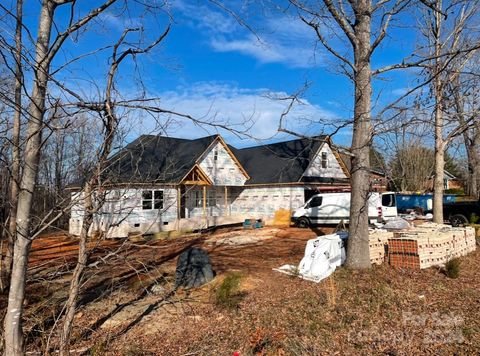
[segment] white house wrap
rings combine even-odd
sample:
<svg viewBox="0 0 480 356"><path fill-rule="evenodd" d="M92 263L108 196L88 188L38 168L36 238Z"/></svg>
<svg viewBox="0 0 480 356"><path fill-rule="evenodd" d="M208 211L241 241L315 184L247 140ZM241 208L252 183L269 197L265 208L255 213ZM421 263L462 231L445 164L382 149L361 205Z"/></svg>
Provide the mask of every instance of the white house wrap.
<svg viewBox="0 0 480 356"><path fill-rule="evenodd" d="M327 138L323 136L300 139L240 149L227 145L219 134L192 140L159 136L143 135L110 158L109 165L104 175L105 185L96 191L96 197L104 197L104 202L96 214L91 231L104 232L110 237L124 237L131 233L150 233L180 229L196 230L214 225L237 223L246 218L256 218L271 219L279 209L293 210L302 205L312 195L319 191L345 189L349 188L349 174L345 164ZM83 219L83 206L80 182L73 186L70 226L70 234L79 235Z"/></svg>

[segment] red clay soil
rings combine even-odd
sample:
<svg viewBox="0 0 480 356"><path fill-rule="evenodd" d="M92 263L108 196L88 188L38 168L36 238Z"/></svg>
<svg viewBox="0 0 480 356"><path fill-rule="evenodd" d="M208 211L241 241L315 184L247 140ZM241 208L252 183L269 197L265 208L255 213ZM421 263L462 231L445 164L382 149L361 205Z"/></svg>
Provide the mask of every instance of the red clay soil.
<svg viewBox="0 0 480 356"><path fill-rule="evenodd" d="M59 234L44 236L40 237L33 241L29 261L29 266L34 267L43 262L57 259L68 260L75 260L78 254L78 239L65 234L57 233ZM118 246L119 242L118 240L94 240L88 244L89 249L94 249Z"/></svg>
<svg viewBox="0 0 480 356"><path fill-rule="evenodd" d="M233 269L242 267L251 270L259 268L270 269L270 265L266 266L258 257L263 256L269 261L280 261L293 252L293 255L303 254L304 244L298 244L299 240L304 241L313 238L319 234L329 233L332 229L312 230L280 227L276 233L277 238L265 241L259 244L242 246L242 248L225 246L216 247L204 246L211 254L214 262L219 259L218 267L220 271L228 269ZM29 261L29 267L34 268L47 263L60 265L66 262L75 262L78 254L78 239L59 233L54 235L43 236L33 241ZM149 247L157 247L163 250L154 250L157 257L169 255L168 247L172 245L172 240L157 240L149 242L143 241L134 243L117 239L109 240L94 240L88 243L90 251L99 256L103 255L123 245L130 246L135 246L134 254L144 255ZM199 239L199 244L203 243L204 237L230 231L239 231L238 227L230 229L222 229L210 234L206 234ZM247 235L248 230L244 230ZM183 240L179 238L177 242Z"/></svg>
<svg viewBox="0 0 480 356"><path fill-rule="evenodd" d="M135 242L112 240L91 242L93 251L83 288L72 349L97 355L232 355L235 351L242 355L366 354L399 355L424 354L478 354L480 346L480 254L478 250L462 259L459 279L449 279L436 268L418 271L394 269L386 265L373 267L370 271L351 271L341 267L331 278L317 284L281 274L271 269L288 263L297 264L303 256L306 241L322 233L330 233L332 229L320 231L291 228L272 229L275 236L252 244L234 246L205 243L227 229L212 234L192 235L173 239ZM27 339L30 351L44 351L44 335L51 327L65 300L68 283L77 253L76 241L63 234L36 239L32 247L29 281L27 291L26 330L30 330ZM165 296L150 293L153 284L162 283L167 290L171 287L176 258L188 246L199 246L208 250L217 276L211 284L186 293L179 291L164 303ZM232 307L225 307L215 295L224 277L237 270L241 276L241 287L230 296L239 301ZM107 324L130 308L139 313L119 318L121 324Z"/></svg>

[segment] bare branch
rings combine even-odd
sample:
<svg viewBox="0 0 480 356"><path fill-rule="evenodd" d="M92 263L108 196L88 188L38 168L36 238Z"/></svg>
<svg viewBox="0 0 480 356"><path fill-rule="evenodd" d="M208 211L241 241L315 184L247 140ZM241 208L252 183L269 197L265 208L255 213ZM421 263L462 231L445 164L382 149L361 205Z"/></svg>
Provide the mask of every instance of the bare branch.
<svg viewBox="0 0 480 356"><path fill-rule="evenodd" d="M328 42L321 33L320 30L319 24L312 21L310 21L306 20L303 16L300 16L300 19L306 24L314 29L317 36L322 45L333 55L337 58L339 59L347 65L353 70L351 71L355 71L355 67L353 63L345 57L341 55L334 49L328 43Z"/></svg>
<svg viewBox="0 0 480 356"><path fill-rule="evenodd" d="M93 19L99 15L118 0L108 0L97 8L93 10L88 14L84 17L76 22L71 24L64 32L59 34L55 39L50 47L48 55L45 59L50 63L54 57L65 41L70 35L78 30L87 24ZM65 1L60 1L59 5L72 2L71 0Z"/></svg>
<svg viewBox="0 0 480 356"><path fill-rule="evenodd" d="M346 17L339 12L338 13L337 9L331 0L323 0L324 4L328 7L327 8L332 15L334 19L346 35L354 48L358 45L358 42L355 34L353 30L352 26L348 21Z"/></svg>

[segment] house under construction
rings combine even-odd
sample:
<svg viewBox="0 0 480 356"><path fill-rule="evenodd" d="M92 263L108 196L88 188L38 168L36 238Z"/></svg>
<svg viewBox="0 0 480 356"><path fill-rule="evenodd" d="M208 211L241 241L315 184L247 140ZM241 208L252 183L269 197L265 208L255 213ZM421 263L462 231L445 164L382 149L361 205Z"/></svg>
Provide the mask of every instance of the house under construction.
<svg viewBox="0 0 480 356"><path fill-rule="evenodd" d="M109 237L123 237L131 233L150 233L173 230L194 230L216 225L223 225L241 222L246 218L272 219L280 209L293 210L304 204L312 195L322 191L346 191L350 189L348 168L338 151L326 136L298 139L271 144L238 149L227 144L219 134L197 139L186 139L148 135L143 135L112 156L105 176L107 182L103 189L105 200L95 217L93 230L105 232ZM80 235L83 213L82 194L79 187L73 187L70 234Z"/></svg>

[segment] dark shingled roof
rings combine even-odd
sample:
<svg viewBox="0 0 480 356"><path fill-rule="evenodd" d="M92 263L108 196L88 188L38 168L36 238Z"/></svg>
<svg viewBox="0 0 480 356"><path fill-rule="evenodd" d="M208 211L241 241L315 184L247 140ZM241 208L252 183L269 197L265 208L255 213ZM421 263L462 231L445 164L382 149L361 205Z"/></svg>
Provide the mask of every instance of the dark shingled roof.
<svg viewBox="0 0 480 356"><path fill-rule="evenodd" d="M137 139L111 157L109 167L107 174L112 183L123 183L127 182L138 183L179 183L192 168L198 159L219 135L214 135L197 139L185 139L151 135L142 135Z"/></svg>
<svg viewBox="0 0 480 356"><path fill-rule="evenodd" d="M299 139L271 144L240 149L231 148L233 152L250 176L252 178L245 184L289 183L300 181L311 160L321 146L326 141L326 136L318 136L316 137ZM320 182L320 179L314 179L315 182Z"/></svg>
<svg viewBox="0 0 480 356"><path fill-rule="evenodd" d="M219 135L214 135L197 139L185 139L152 135L142 135L112 156L109 160L108 170L104 173L111 183L168 183L175 184L179 183L193 167L199 158ZM246 184L267 184L305 182L325 183L348 182L348 179L337 179L317 177L302 177L302 175L321 146L326 140L326 136L315 136L317 137L299 139L276 143L240 149L227 145L250 177ZM71 186L79 186L78 183Z"/></svg>

